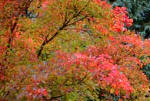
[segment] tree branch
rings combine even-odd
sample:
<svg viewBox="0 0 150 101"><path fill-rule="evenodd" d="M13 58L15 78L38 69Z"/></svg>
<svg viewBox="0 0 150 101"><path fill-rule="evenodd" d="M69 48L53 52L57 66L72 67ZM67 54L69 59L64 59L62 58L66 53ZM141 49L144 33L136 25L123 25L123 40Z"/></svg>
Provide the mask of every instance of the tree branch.
<svg viewBox="0 0 150 101"><path fill-rule="evenodd" d="M44 46L54 39L58 34L60 31L64 29L67 25L65 24L63 24L62 27L61 27L56 31L52 37L48 39L46 38L43 42L40 47L40 49L37 56L39 58L43 50Z"/></svg>
<svg viewBox="0 0 150 101"><path fill-rule="evenodd" d="M91 0L88 0L87 4L76 13L75 13L68 21L66 17L67 17L66 13L67 14L66 12L65 17L63 25L54 33L52 37L48 39L46 38L41 45L37 55L38 59L40 57L45 46L47 44L51 41L58 35L60 31L64 30L65 27L75 24L77 22L82 20L86 18L88 16L85 16L73 22L70 21L74 19L79 16L80 16L80 15L85 8L86 8L90 1ZM70 24L70 22L71 22L71 23Z"/></svg>
<svg viewBox="0 0 150 101"><path fill-rule="evenodd" d="M18 21L18 18L16 18L15 22L10 29L10 36L9 36L7 48L10 48L11 44L12 41L14 36L13 35L15 29L16 29Z"/></svg>

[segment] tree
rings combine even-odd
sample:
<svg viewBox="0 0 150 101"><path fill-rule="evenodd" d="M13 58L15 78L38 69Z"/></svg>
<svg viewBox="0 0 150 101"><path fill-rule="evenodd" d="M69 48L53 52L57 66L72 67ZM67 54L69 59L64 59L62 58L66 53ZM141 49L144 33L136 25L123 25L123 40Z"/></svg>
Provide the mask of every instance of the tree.
<svg viewBox="0 0 150 101"><path fill-rule="evenodd" d="M134 21L133 26L132 26L128 29L135 30L137 33L138 31L140 35L141 34L143 38L149 38L149 28L150 30L149 25L149 14L150 16L149 12L150 8L149 2L150 2L149 0L141 0L143 1L139 0L117 0L113 3L113 7L118 6L123 7L127 7L127 10L129 14L129 17L133 19Z"/></svg>
<svg viewBox="0 0 150 101"><path fill-rule="evenodd" d="M112 7L118 6L123 7L127 7L127 9L129 17L133 19L133 25L130 27L128 28L131 30L135 30L137 34L138 33L139 33L143 39L148 39L150 36L150 32L149 28L150 30L149 23L149 14L150 16L149 12L150 8L149 2L150 2L149 0L141 0L143 1L137 0L116 0L112 5L114 6ZM148 78L150 78L149 73L149 63L148 65L144 65L143 69L142 67L143 72L147 75ZM141 59L143 59L142 57Z"/></svg>
<svg viewBox="0 0 150 101"><path fill-rule="evenodd" d="M0 61L1 72L0 79L0 99L3 100L14 101L19 100L24 101L28 100L30 101L37 100L35 101L46 100L65 100L63 101L72 100L74 101L81 100L85 101L89 99L94 100L113 100L112 95L119 96L119 100L145 100L144 95L148 88L148 82L146 77L140 69L141 67L149 62L149 40L142 41L139 36L126 29L126 26L130 27L134 21L129 18L125 7L117 7L112 10L110 5L106 1L96 0L38 0L21 0L18 4L18 0L8 1L2 4L0 12L2 13L0 27L1 31L0 46L1 50L0 52L1 56ZM145 59L140 60L141 56Z"/></svg>

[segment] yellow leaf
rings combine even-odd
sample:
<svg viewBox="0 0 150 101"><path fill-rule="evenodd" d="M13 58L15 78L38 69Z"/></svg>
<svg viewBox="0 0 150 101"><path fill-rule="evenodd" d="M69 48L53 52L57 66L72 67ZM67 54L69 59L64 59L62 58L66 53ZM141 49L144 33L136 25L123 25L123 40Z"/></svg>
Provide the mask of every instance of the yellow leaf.
<svg viewBox="0 0 150 101"><path fill-rule="evenodd" d="M114 89L112 87L110 90L111 95L112 94L114 93Z"/></svg>

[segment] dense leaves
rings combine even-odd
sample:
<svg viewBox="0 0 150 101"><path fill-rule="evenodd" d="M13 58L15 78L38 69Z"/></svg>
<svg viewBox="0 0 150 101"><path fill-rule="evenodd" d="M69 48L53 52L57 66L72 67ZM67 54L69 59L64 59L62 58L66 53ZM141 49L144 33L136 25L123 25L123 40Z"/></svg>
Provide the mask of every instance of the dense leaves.
<svg viewBox="0 0 150 101"><path fill-rule="evenodd" d="M150 1L148 0L141 0L143 1L139 0L115 0L117 1L113 2L113 7L118 6L122 7L126 7L130 18L132 18L134 21L133 26L129 28L132 30L135 30L141 34L143 38L148 38L150 37L149 30L150 32L149 28L150 30L149 23L149 18L150 12L149 14L150 8Z"/></svg>
<svg viewBox="0 0 150 101"><path fill-rule="evenodd" d="M147 92L149 84L147 78L141 70L143 66L147 65L150 61L149 57L150 55L150 40L142 40L141 37L133 32L127 30L126 27L132 26L133 20L129 18L125 7L116 7L112 9L111 5L102 0L35 0L13 0L11 1L7 0L7 2L1 1L1 5L0 11L2 15L0 16L1 20L0 25L1 32L0 37L0 67L1 71L0 78L0 100L13 101L57 101L59 100L64 101L85 101L89 100L98 101L108 101L112 100L117 96L118 100L131 101L141 101L146 100L145 95Z"/></svg>
<svg viewBox="0 0 150 101"><path fill-rule="evenodd" d="M113 7L118 6L122 7L126 7L128 12L128 14L130 17L131 18L134 20L133 25L130 27L129 28L130 30L134 30L139 34L141 35L143 39L148 39L150 36L150 30L149 21L149 17L150 13L149 15L150 5L149 6L150 2L149 0L141 0L143 1L139 0L117 0L113 2ZM144 73L148 76L148 78L150 77L149 74L149 64L147 65L145 65L143 69L142 69ZM143 59L142 57L141 59Z"/></svg>

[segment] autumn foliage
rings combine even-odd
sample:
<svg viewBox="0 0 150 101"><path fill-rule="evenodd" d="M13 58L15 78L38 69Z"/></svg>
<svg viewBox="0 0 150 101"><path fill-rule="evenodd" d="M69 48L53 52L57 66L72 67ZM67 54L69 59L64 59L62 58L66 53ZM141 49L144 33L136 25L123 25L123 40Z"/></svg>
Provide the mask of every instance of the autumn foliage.
<svg viewBox="0 0 150 101"><path fill-rule="evenodd" d="M111 7L105 0L19 0L1 0L0 3L0 57L0 100L9 101L82 101L86 101L90 100L95 101L113 101L113 96L117 97L119 101L145 101L145 95L147 92L149 85L147 78L141 70L141 68L150 62L149 55L150 57L150 40L142 40L140 36L126 29L132 25L133 20L129 18L125 7L117 7L113 9Z"/></svg>

